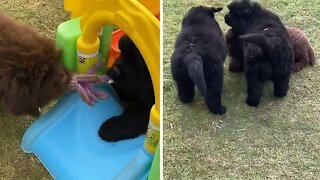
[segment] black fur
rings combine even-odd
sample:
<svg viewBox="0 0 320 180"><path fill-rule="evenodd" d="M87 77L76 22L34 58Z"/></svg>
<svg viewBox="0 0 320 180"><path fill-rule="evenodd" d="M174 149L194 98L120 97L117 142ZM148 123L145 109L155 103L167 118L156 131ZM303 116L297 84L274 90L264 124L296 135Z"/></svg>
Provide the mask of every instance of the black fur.
<svg viewBox="0 0 320 180"><path fill-rule="evenodd" d="M294 52L289 40L287 31L280 18L274 13L263 8L257 3L246 0L234 1L229 4L228 7L230 11L225 17L225 21L232 29L232 31L239 35L239 39L242 43L244 60L244 68L246 75L248 96L246 101L249 106L258 106L263 92L263 86L266 81L271 80L274 86L274 95L277 97L282 97L286 96L289 89L289 83L291 72L291 67L294 60Z"/></svg>
<svg viewBox="0 0 320 180"><path fill-rule="evenodd" d="M100 128L99 132L99 136L106 141L118 141L120 140L134 138L146 132L149 120L150 111L155 102L152 81L147 67L139 51L127 35L120 39L119 46L121 51L121 55L114 65L108 70L107 74L114 80L113 87L117 93L121 102L125 108L123 113L119 116L113 117L104 122Z"/></svg>
<svg viewBox="0 0 320 180"><path fill-rule="evenodd" d="M195 93L194 88L195 84L199 88L200 92L204 97L209 110L215 114L223 114L226 112L226 108L221 103L221 96L223 81L223 63L226 58L227 52L227 46L222 32L218 24L214 18L214 13L222 10L222 8L212 8L200 6L191 8L184 18L182 24L182 29L176 41L171 63L171 70L173 78L176 81L179 99L183 102L187 103L192 101Z"/></svg>

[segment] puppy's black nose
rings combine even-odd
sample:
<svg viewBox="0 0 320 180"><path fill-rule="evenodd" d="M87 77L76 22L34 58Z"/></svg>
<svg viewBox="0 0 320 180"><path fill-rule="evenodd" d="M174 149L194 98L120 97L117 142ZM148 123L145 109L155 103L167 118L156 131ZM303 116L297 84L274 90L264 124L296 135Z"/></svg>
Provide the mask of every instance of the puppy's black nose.
<svg viewBox="0 0 320 180"><path fill-rule="evenodd" d="M120 69L116 66L114 66L108 70L107 73L108 76L113 79L117 78L120 74Z"/></svg>

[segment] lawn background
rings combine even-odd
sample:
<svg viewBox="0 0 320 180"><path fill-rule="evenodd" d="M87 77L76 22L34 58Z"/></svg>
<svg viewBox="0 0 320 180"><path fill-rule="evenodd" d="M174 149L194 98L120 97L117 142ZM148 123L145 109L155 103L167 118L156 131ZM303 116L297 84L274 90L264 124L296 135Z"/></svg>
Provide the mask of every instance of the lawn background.
<svg viewBox="0 0 320 180"><path fill-rule="evenodd" d="M282 99L274 99L272 84L267 84L259 108L248 107L245 103L246 91L244 74L230 73L227 68L229 63L229 57L225 62L224 82L222 102L227 108L227 113L222 116L211 115L198 91L193 102L187 105L182 104L178 100L175 86L170 73L170 60L175 40L181 26L181 20L189 8L199 5L211 6L213 5L225 7L222 12L216 14L216 18L225 33L228 29L224 22L223 16L228 12L226 6L230 1L222 0L218 1L208 0L164 0L163 8L164 36L163 54L164 70L163 80L164 104L164 172L164 179L320 179L320 87L319 62L313 67L308 66L300 72L293 74L290 84L290 90L288 96ZM260 0L261 4L279 14L286 25L302 28L309 38L318 58L320 51L320 2L316 0Z"/></svg>
<svg viewBox="0 0 320 180"><path fill-rule="evenodd" d="M9 115L0 110L0 180L40 180L53 179L39 162L36 157L31 154L25 154L20 147L20 143L23 135L28 126L35 120L31 116L14 117ZM63 0L0 0L0 9L1 11L10 15L21 22L34 27L38 32L51 38L55 38L56 29L58 25L68 19L68 15L63 8Z"/></svg>

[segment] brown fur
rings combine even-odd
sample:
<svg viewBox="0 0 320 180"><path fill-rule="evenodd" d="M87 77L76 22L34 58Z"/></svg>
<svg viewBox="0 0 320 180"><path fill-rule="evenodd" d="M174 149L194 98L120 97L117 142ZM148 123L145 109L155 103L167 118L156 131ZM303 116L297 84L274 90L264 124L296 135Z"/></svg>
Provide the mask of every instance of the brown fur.
<svg viewBox="0 0 320 180"><path fill-rule="evenodd" d="M35 116L39 116L39 107L42 107L53 99L58 97L66 91L71 75L63 65L59 62L60 58L61 52L55 45L54 41L50 39L40 35L30 28L17 22L3 13L0 13L0 96L0 105L2 106L9 112L17 115L28 114Z"/></svg>
<svg viewBox="0 0 320 180"><path fill-rule="evenodd" d="M295 61L292 67L292 70L296 72L299 71L309 64L312 65L314 65L315 61L315 55L313 50L310 45L310 43L303 31L297 28L291 27L286 26L289 36L290 41L293 46L295 53Z"/></svg>
<svg viewBox="0 0 320 180"><path fill-rule="evenodd" d="M240 72L244 70L244 65L243 58L242 49L240 41L238 41L238 36L234 34L231 30L228 30L228 31L225 36L227 45L228 47L228 56L232 58L231 59L229 66L229 70L232 72Z"/></svg>
<svg viewBox="0 0 320 180"><path fill-rule="evenodd" d="M292 66L292 70L295 72L299 71L309 64L314 66L315 62L315 55L313 50L308 39L302 30L298 29L299 28L290 27L286 26L289 36L290 43L291 43L294 49L295 53L295 61L293 65ZM229 70L232 72L239 72L243 71L243 57L241 49L242 49L241 45L238 40L238 36L234 34L231 30L227 30L229 31L225 34L226 40L229 50L229 56L231 57L231 61L229 65Z"/></svg>

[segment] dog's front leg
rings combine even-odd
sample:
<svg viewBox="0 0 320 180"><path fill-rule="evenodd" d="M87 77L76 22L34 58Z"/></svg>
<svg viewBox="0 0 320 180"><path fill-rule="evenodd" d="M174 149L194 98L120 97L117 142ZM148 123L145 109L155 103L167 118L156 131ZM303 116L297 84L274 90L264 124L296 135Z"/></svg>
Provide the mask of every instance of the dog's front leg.
<svg viewBox="0 0 320 180"><path fill-rule="evenodd" d="M258 75L256 74L247 72L246 74L247 88L247 96L246 103L250 106L258 107L263 91L263 83L258 79Z"/></svg>
<svg viewBox="0 0 320 180"><path fill-rule="evenodd" d="M286 96L289 89L290 74L285 75L283 74L279 75L275 75L275 77L273 81L274 87L274 95L277 97L284 97Z"/></svg>

